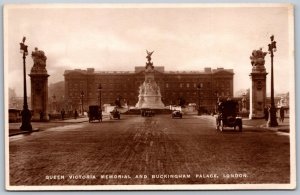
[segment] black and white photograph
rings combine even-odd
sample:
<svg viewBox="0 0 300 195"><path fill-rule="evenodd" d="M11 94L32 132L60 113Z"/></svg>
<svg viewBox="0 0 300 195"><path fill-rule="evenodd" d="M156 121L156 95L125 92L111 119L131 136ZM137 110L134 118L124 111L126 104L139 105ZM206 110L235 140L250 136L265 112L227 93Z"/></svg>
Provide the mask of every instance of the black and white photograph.
<svg viewBox="0 0 300 195"><path fill-rule="evenodd" d="M294 30L294 6L290 4L100 4L45 4L6 4L3 8L4 55L5 163L6 189L14 191L35 190L213 190L236 189L296 189L295 98Z"/></svg>

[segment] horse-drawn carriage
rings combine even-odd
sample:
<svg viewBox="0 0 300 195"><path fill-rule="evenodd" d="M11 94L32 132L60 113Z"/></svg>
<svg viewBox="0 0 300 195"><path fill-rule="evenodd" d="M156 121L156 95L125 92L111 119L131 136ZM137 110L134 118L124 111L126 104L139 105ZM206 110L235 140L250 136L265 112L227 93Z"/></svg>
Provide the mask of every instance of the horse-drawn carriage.
<svg viewBox="0 0 300 195"><path fill-rule="evenodd" d="M99 122L102 121L102 112L101 108L97 105L92 105L90 106L89 107L88 115L89 119L89 122L91 122L95 120L98 120Z"/></svg>
<svg viewBox="0 0 300 195"><path fill-rule="evenodd" d="M216 129L222 131L224 130L224 127L233 127L235 131L237 126L240 133L242 130L242 118L238 116L238 104L236 101L230 100L226 100L228 101L221 102L219 103L218 108L218 114L216 120Z"/></svg>

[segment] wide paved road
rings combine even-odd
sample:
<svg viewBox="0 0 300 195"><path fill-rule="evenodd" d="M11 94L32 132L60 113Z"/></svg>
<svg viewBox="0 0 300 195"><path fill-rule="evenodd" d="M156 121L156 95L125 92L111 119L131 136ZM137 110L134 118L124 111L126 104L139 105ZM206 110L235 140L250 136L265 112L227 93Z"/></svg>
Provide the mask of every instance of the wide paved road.
<svg viewBox="0 0 300 195"><path fill-rule="evenodd" d="M54 128L28 135L17 135L9 138L10 150L10 179L11 185L62 185L93 184L194 184L227 183L288 183L290 174L289 151L289 136L285 134L280 134L261 129L255 129L247 128L241 133L230 130L223 132L216 132L214 125L214 121L211 117L186 116L182 119L173 119L168 115L158 115L153 117L123 116L121 120L107 120L101 123L82 123L58 128Z"/></svg>

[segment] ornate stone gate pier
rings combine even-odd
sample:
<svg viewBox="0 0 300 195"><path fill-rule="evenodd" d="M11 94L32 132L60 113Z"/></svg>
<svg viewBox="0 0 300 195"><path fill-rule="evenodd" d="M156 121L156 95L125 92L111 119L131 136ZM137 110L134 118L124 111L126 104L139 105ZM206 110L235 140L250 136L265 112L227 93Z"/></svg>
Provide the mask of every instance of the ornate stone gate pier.
<svg viewBox="0 0 300 195"><path fill-rule="evenodd" d="M47 73L46 66L46 62L47 58L45 55L44 51L38 50L38 48L35 48L35 51L32 52L32 56L34 63L34 64L29 75L31 78L31 108L33 112L32 119L34 121L47 121L49 120L48 111L48 79L49 75Z"/></svg>
<svg viewBox="0 0 300 195"><path fill-rule="evenodd" d="M252 71L250 75L250 77L252 81L252 85L250 89L250 112L249 117L250 119L257 118L263 118L265 114L264 110L266 106L266 77L267 73L264 65L265 64L265 60L264 59L267 53L262 51L262 49L258 50L254 50L252 53L252 56L250 56L252 67Z"/></svg>

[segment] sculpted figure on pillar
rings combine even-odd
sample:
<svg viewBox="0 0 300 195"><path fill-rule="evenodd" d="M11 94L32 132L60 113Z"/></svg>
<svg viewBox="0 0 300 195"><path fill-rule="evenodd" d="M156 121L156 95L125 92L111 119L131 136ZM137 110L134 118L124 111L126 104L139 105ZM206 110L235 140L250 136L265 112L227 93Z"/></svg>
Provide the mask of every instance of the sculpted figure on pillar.
<svg viewBox="0 0 300 195"><path fill-rule="evenodd" d="M265 69L264 65L265 63L265 59L264 59L267 53L268 52L263 52L261 47L259 50L253 50L252 55L250 57L251 62L253 69Z"/></svg>
<svg viewBox="0 0 300 195"><path fill-rule="evenodd" d="M44 51L38 50L38 48L35 48L35 51L33 51L31 56L32 56L34 63L34 64L31 70L31 73L47 73L46 67L46 63L47 57L45 55Z"/></svg>
<svg viewBox="0 0 300 195"><path fill-rule="evenodd" d="M154 51L150 52L147 50L146 49L147 55L146 57L148 61L146 63L146 69L148 69L148 67L151 67L151 69L154 69L153 63L151 61L151 55L152 55Z"/></svg>

